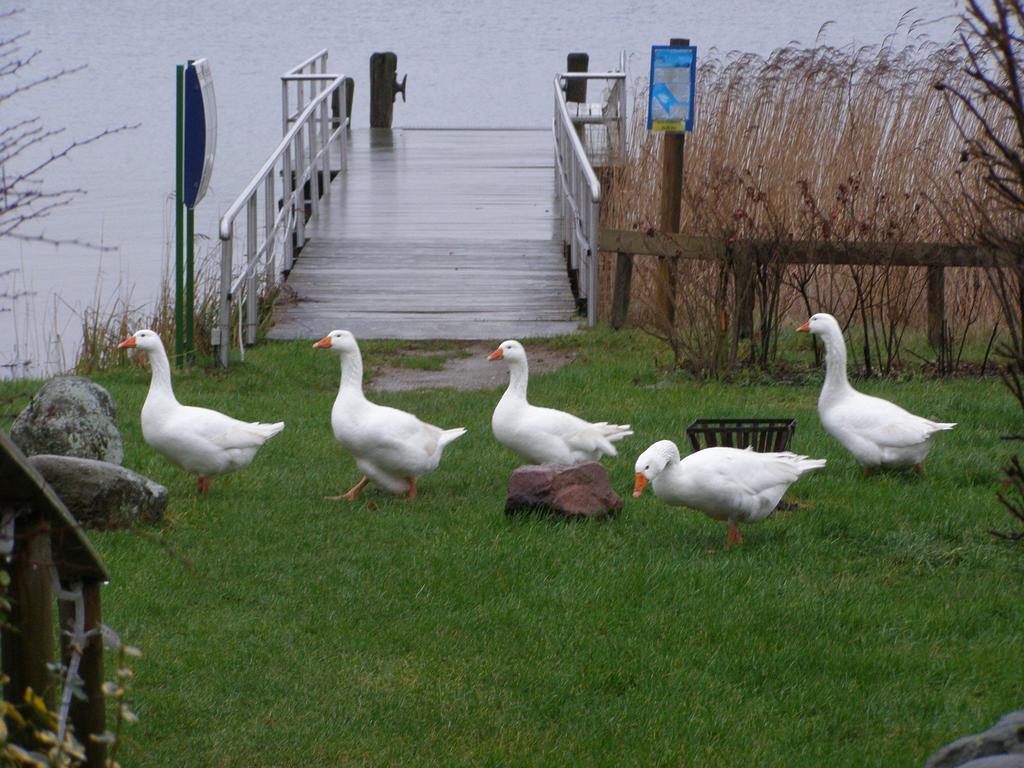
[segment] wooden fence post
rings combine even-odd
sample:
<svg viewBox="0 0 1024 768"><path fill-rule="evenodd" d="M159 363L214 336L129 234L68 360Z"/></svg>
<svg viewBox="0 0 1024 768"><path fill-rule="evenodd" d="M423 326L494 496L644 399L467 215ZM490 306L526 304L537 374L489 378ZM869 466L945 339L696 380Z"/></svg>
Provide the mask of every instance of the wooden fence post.
<svg viewBox="0 0 1024 768"><path fill-rule="evenodd" d="M5 699L19 706L24 702L25 688L31 688L52 709L54 704L55 682L48 665L53 659L53 597L50 568L53 564L48 522L41 514L23 514L15 521L15 540L23 543L16 551L11 563L6 567L10 576L11 615L9 620L13 630L2 633L2 667L8 678L4 690Z"/></svg>
<svg viewBox="0 0 1024 768"><path fill-rule="evenodd" d="M934 349L941 350L944 343L944 328L945 322L944 299L944 266L928 266L926 270L927 274L927 322L929 342Z"/></svg>
<svg viewBox="0 0 1024 768"><path fill-rule="evenodd" d="M739 339L748 339L753 336L755 296L755 261L753 249L739 244L733 259L733 269L735 296L736 330Z"/></svg>
<svg viewBox="0 0 1024 768"><path fill-rule="evenodd" d="M616 268L613 293L611 319L612 328L619 329L625 325L628 315L630 298L633 255L622 252L617 252Z"/></svg>
<svg viewBox="0 0 1024 768"><path fill-rule="evenodd" d="M662 233L674 234L680 231L684 160L685 132L663 134L661 150L661 191L659 211L659 226ZM658 263L656 287L656 310L668 329L673 329L675 322L675 310L676 287L673 281L673 273L666 259L662 258ZM689 40L684 38L674 38L669 41L671 46L689 46Z"/></svg>

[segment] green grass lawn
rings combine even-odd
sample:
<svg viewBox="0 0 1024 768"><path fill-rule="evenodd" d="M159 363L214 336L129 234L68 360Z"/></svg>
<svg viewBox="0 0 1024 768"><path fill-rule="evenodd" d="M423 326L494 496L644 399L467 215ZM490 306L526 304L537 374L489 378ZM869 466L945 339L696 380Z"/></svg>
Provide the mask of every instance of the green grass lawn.
<svg viewBox="0 0 1024 768"><path fill-rule="evenodd" d="M907 472L863 478L856 462L822 431L815 410L820 377L813 373L802 385L704 383L662 373L655 365L666 354L644 336L601 331L551 343L579 348L577 360L557 372L532 377L530 399L596 420L632 423L637 435L620 443L619 459L605 462L626 506L614 521L572 524L503 515L507 477L518 462L490 434L490 413L501 393L430 390L373 396L443 427L466 426L470 433L448 447L439 470L419 482L420 497L410 504L370 488L354 503L324 501L354 484L360 474L330 433L329 415L339 380L338 357L301 343L259 345L228 372L199 370L175 377L178 398L248 419L288 423L245 471L213 480L210 497L197 497L193 481L144 446L138 420L149 372L129 368L96 376L118 403L128 466L170 487L172 501L157 538L125 532L92 534L113 576L103 598L104 619L145 653L135 666L132 697L142 721L131 727L123 762L135 766L479 765L914 766L944 742L990 725L1002 712L1022 705L1020 654L1024 624L1024 551L988 534L1014 525L994 497L998 470L1015 446L999 440L1019 422L1019 410L998 380L868 382L857 385L925 416L961 424L938 440L921 479ZM799 419L793 449L830 460L828 467L797 482L787 497L800 507L744 529L745 545L725 552L726 527L697 513L630 496L634 458L657 438L682 440L693 417L790 416ZM402 349L393 343L367 346L371 365ZM0 396L35 389L8 382Z"/></svg>

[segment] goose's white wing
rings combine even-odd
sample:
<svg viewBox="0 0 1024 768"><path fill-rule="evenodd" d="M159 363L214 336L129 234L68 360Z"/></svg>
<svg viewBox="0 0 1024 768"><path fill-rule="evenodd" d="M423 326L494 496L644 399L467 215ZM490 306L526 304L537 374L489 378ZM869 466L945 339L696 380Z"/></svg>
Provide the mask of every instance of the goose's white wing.
<svg viewBox="0 0 1024 768"><path fill-rule="evenodd" d="M842 429L884 448L910 448L921 444L938 431L951 428L952 424L936 423L913 414L895 404L883 399L858 393L853 397L835 407L829 417L829 421L835 420L842 424Z"/></svg>

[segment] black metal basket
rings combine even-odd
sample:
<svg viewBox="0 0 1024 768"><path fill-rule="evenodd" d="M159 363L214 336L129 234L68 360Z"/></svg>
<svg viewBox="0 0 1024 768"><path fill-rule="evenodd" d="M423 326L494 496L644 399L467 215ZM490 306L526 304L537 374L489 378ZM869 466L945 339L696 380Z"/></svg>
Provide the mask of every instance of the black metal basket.
<svg viewBox="0 0 1024 768"><path fill-rule="evenodd" d="M756 452L786 451L796 427L796 419L697 419L688 426L686 431L695 452L704 448L720 446L742 448L752 446Z"/></svg>

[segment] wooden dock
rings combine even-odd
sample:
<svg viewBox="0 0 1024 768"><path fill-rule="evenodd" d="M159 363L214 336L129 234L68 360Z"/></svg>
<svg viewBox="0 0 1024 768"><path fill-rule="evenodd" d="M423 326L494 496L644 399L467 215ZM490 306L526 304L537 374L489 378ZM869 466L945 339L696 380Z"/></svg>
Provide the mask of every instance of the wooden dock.
<svg viewBox="0 0 1024 768"><path fill-rule="evenodd" d="M306 227L307 242L288 277L268 335L272 339L317 338L336 328L349 329L359 338L448 339L494 339L557 335L573 333L580 326L564 262L555 194L552 140L550 130L426 129L353 129L347 170L336 177L316 219Z"/></svg>

